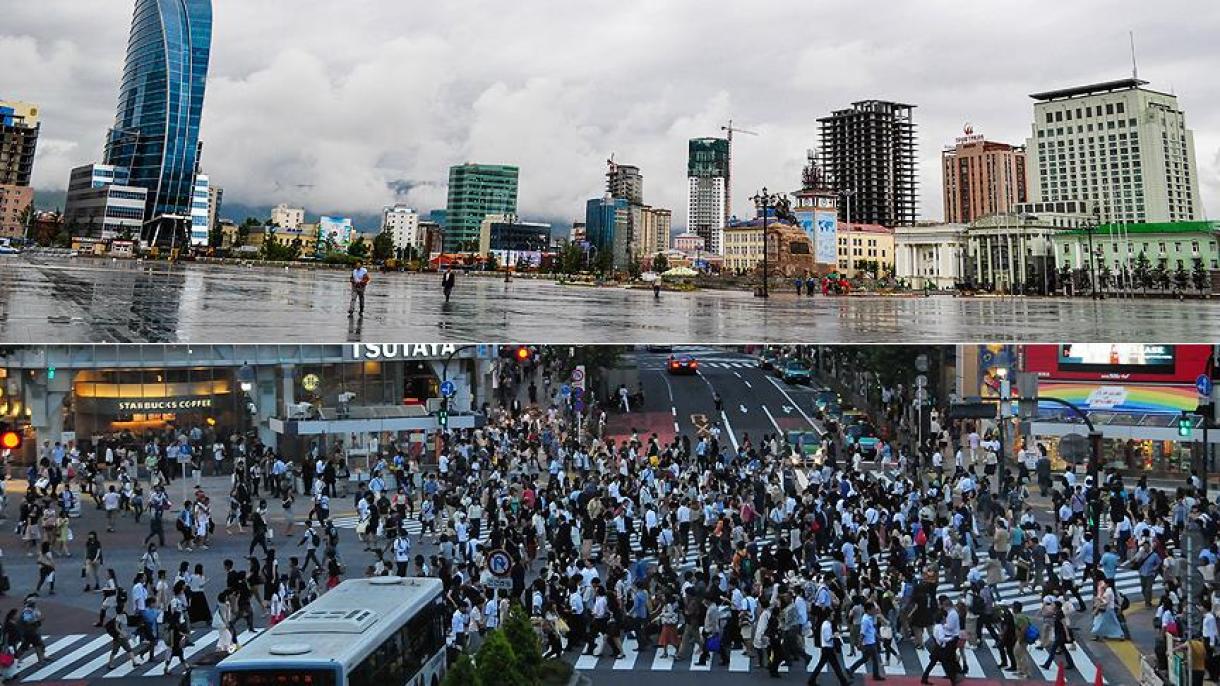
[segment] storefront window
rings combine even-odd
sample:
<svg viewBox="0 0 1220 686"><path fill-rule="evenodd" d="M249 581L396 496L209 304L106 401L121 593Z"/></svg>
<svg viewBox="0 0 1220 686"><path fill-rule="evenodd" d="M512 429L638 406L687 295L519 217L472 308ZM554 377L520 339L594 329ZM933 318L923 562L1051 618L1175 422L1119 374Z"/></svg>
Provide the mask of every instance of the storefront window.
<svg viewBox="0 0 1220 686"><path fill-rule="evenodd" d="M76 373L71 394L64 405L64 430L75 432L79 439L98 438L111 434L124 433L139 436L171 430L184 434L196 426L208 432L245 432L248 422L243 395L236 391L235 371L225 368L177 368L161 370L83 370Z"/></svg>

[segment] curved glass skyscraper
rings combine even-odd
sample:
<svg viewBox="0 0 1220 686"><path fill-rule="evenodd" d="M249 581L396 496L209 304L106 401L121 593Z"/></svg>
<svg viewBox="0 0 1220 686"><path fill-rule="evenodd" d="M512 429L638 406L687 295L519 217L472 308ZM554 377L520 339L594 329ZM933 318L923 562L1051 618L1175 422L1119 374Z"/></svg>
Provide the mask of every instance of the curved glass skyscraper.
<svg viewBox="0 0 1220 686"><path fill-rule="evenodd" d="M106 164L126 167L130 174L130 184L149 189L145 221L168 221L178 228L190 221L193 184L199 147L199 132L210 53L212 22L211 0L136 0L125 66L122 79L115 124L108 137L105 154Z"/></svg>

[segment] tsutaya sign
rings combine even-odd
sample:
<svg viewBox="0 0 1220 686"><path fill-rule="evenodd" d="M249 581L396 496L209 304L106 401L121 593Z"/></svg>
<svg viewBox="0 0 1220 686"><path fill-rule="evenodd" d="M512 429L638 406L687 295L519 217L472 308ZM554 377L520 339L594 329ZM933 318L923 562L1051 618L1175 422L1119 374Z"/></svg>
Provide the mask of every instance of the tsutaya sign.
<svg viewBox="0 0 1220 686"><path fill-rule="evenodd" d="M446 357L457 352L457 346L453 344L401 344L391 343L387 344L355 343L351 345L352 359L383 360L410 359L429 359Z"/></svg>

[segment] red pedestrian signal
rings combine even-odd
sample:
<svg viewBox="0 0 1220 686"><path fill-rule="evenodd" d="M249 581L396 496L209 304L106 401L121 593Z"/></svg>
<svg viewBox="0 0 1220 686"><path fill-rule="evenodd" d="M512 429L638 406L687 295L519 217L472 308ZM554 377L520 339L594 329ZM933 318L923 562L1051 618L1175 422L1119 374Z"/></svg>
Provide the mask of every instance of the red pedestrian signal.
<svg viewBox="0 0 1220 686"><path fill-rule="evenodd" d="M530 361L533 355L532 350L526 346L519 346L515 352L515 357L518 362L522 363Z"/></svg>
<svg viewBox="0 0 1220 686"><path fill-rule="evenodd" d="M11 450L15 450L21 448L23 438L19 432L8 430L0 434L0 448Z"/></svg>

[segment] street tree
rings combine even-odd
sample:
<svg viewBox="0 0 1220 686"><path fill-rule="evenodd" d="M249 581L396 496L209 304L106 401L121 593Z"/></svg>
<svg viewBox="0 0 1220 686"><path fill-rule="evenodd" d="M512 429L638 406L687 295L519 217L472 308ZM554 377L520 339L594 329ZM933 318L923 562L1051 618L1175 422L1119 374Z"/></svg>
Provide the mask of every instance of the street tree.
<svg viewBox="0 0 1220 686"><path fill-rule="evenodd" d="M559 271L564 274L570 275L575 274L581 271L584 259L584 252L578 244L569 242L563 248L560 254L560 258L557 262Z"/></svg>
<svg viewBox="0 0 1220 686"><path fill-rule="evenodd" d="M652 270L658 274L667 271L669 267L668 257L662 253L658 253L653 257L652 264Z"/></svg>
<svg viewBox="0 0 1220 686"><path fill-rule="evenodd" d="M356 258L363 258L366 256L368 248L366 242L363 240L358 239L353 241L348 245L347 254Z"/></svg>
<svg viewBox="0 0 1220 686"><path fill-rule="evenodd" d="M538 672L543 662L541 644L537 633L533 627L528 614L519 603L514 602L511 606L508 615L502 628L508 641L512 647L517 659L517 665L522 675L531 683L536 683L538 678Z"/></svg>
<svg viewBox="0 0 1220 686"><path fill-rule="evenodd" d="M1146 293L1148 289L1153 283L1151 267L1150 262L1145 252L1141 251L1137 257L1133 275L1135 285Z"/></svg>
<svg viewBox="0 0 1220 686"><path fill-rule="evenodd" d="M1167 266L1167 259L1161 258L1153 269L1151 275L1154 287L1163 291L1169 288L1171 281L1171 273Z"/></svg>
<svg viewBox="0 0 1220 686"><path fill-rule="evenodd" d="M639 278L642 272L642 266L639 259L634 255L632 255L627 264L627 270L629 278L633 281Z"/></svg>
<svg viewBox="0 0 1220 686"><path fill-rule="evenodd" d="M462 653L448 670L442 683L442 686L481 686L473 662L468 654Z"/></svg>
<svg viewBox="0 0 1220 686"><path fill-rule="evenodd" d="M1173 277L1174 287L1178 290L1183 292L1187 290L1190 284L1191 275L1186 269L1182 262L1179 261L1176 268L1173 273Z"/></svg>
<svg viewBox="0 0 1220 686"><path fill-rule="evenodd" d="M526 686L531 683L523 674L519 666L517 657L503 631L495 630L487 634L475 657L475 670L479 683L485 686Z"/></svg>
<svg viewBox="0 0 1220 686"><path fill-rule="evenodd" d="M1203 259L1199 257L1195 257L1192 262L1192 269L1191 276L1194 287L1201 293L1208 289L1211 279L1210 273L1206 269Z"/></svg>
<svg viewBox="0 0 1220 686"><path fill-rule="evenodd" d="M373 241L373 247L372 260L379 262L383 262L391 258L394 254L394 248L393 239L390 233L383 231L376 236Z"/></svg>

